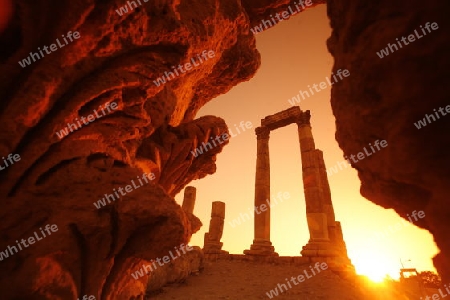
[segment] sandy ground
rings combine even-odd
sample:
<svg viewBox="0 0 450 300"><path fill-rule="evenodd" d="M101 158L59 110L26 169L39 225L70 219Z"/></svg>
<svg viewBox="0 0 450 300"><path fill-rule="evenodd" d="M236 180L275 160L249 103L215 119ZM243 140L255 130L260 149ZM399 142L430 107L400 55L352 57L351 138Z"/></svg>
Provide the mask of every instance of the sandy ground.
<svg viewBox="0 0 450 300"><path fill-rule="evenodd" d="M282 283L286 284L286 280L304 273L304 269L309 270L309 266L299 266L264 264L260 264L252 262L232 261L205 262L205 269L197 275L191 276L184 282L166 286L159 294L150 296L150 299L167 300L171 299L204 300L227 299L231 300L252 299L271 299L267 294L271 289L275 289L277 285ZM272 299L279 299L324 300L328 299L339 300L358 300L393 299L398 300L407 298L389 295L385 292L379 293L366 287L361 287L361 283L356 284L356 279L342 278L329 270L325 270L312 277L296 285L291 282L292 287Z"/></svg>

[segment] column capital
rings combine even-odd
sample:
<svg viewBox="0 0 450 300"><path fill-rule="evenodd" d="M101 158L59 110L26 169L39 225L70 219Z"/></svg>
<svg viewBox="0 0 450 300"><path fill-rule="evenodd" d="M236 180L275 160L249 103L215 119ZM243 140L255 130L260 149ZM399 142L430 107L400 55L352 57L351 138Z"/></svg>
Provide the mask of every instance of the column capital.
<svg viewBox="0 0 450 300"><path fill-rule="evenodd" d="M255 134L257 135L257 139L268 139L270 134L270 129L264 126L259 127L255 128Z"/></svg>
<svg viewBox="0 0 450 300"><path fill-rule="evenodd" d="M309 125L309 126L311 125L310 123L311 115L309 110L302 112L300 116L299 115L296 121L296 122L298 126Z"/></svg>

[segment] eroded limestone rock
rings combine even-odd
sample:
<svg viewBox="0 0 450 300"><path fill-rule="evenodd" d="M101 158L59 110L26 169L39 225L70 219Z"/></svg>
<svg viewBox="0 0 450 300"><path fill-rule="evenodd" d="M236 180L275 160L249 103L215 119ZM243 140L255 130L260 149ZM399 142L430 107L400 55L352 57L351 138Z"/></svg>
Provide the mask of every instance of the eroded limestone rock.
<svg viewBox="0 0 450 300"><path fill-rule="evenodd" d="M327 45L335 60L333 73L340 69L348 69L352 75L332 87L331 102L336 121L336 138L345 155L356 154L375 139L388 141L386 148L355 164L361 183L361 194L373 202L386 208L392 208L405 219L414 211L424 211L426 216L414 223L431 232L441 253L433 260L445 283L450 281L450 208L449 204L450 164L450 116L442 116L419 130L414 124L440 108L449 105L448 94L450 40L448 36L450 3L446 1L433 1L424 5L424 1L412 0L391 1L385 0L370 2L360 0L354 1L328 0L328 11L333 31ZM416 36L415 29L421 37L407 45L399 46L395 40L412 35ZM388 43L397 44L397 50L382 58L376 53L387 47ZM421 26L428 32L425 28L427 22L436 22L439 28L424 35Z"/></svg>
<svg viewBox="0 0 450 300"><path fill-rule="evenodd" d="M143 263L161 256L177 245L187 242L202 224L194 215L185 213L173 198L188 182L215 172L215 158L226 142L196 157L190 152L211 138L229 131L221 118L209 116L194 120L195 113L208 101L253 76L260 62L254 38L248 31L248 17L238 1L149 1L121 16L115 11L128 2L119 0L100 1L86 0L77 2L49 0L14 1L14 14L0 37L2 49L0 56L0 155L20 154L21 160L0 173L1 224L0 251L48 223L58 225L59 231L0 262L0 288L6 300L18 297L29 299L75 299L81 295L93 295L98 299L127 299L144 296L148 277L135 281L129 274ZM198 64L189 71L170 76L171 68L193 61ZM37 59L38 52L55 43L58 38L63 46ZM139 184L144 172L155 176L149 183ZM18 64L29 56L30 52L37 53L28 66ZM79 38L63 45L70 32L78 32ZM168 73L171 80L159 85L153 82ZM132 183L133 179L138 187L122 193L118 190ZM199 56L205 51L215 53L200 63ZM116 193L120 196L108 202L104 195ZM106 203L98 208L92 204L101 199ZM116 108L103 114L101 110L112 105Z"/></svg>

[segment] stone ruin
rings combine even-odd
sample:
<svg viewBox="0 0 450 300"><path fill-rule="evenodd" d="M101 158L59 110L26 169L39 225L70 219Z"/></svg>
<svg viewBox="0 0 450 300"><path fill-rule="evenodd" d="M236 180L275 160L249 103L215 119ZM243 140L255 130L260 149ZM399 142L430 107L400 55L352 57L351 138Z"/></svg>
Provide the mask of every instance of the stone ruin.
<svg viewBox="0 0 450 300"><path fill-rule="evenodd" d="M228 252L221 249L224 243L220 242L223 232L225 215L225 203L218 201L212 202L211 218L209 226L209 232L206 232L204 238L204 243L203 254L228 254ZM187 213L192 214L194 209L196 197L196 188L191 186L187 186L184 191L184 197L182 205L182 209Z"/></svg>
<svg viewBox="0 0 450 300"><path fill-rule="evenodd" d="M333 269L340 271L355 271L348 256L340 222L335 220L334 210L322 151L315 148L310 121L310 111L303 111L297 106L266 117L261 120L261 126L255 129L257 137L257 155L255 185L255 207L267 206L267 210L254 211L254 240L249 250L245 250L244 254L253 260L263 258L278 257L270 240L270 204L270 188L270 172L269 139L270 131L295 123L297 124L302 164L303 182L305 197L307 222L310 235L309 242L303 247L301 254L303 259L297 261L304 263L319 261L325 262ZM213 202L209 232L205 234L204 252L206 259L215 259L226 256L228 252L221 250L223 243L219 242L222 235L225 213L225 202Z"/></svg>
<svg viewBox="0 0 450 300"><path fill-rule="evenodd" d="M1 262L0 283L3 298L40 299L75 299L80 295L94 295L98 299L135 299L144 295L147 278L137 282L126 272L162 255L177 245L187 242L199 228L199 220L179 207L172 198L191 181L215 173L215 160L225 143L198 157L189 155L197 146L213 137L228 132L224 120L213 116L194 118L198 110L211 100L253 77L261 62L254 37L248 30L277 13L281 13L295 1L150 1L128 15L119 16L115 10L125 4L118 0L67 1L51 0L0 0L0 41L5 47L0 56L0 88L1 108L0 157L18 153L22 160L0 173L0 198L2 202L0 232L0 250L4 249L18 238L28 236L45 222L58 225L58 234ZM394 210L402 217L415 210L424 210L427 215L416 224L431 233L440 251L434 258L435 267L445 282L450 281L450 262L448 173L450 116L419 130L412 124L434 110L448 105L447 81L450 58L447 53L450 41L447 36L449 1L426 2L415 0L391 1L327 0L327 10L332 32L326 44L334 60L332 72L345 68L351 72L351 76L331 88L331 105L336 121L336 140L346 156L362 148L375 136L387 139L390 146L374 160L365 160L357 165L362 195L375 204ZM375 54L389 43L429 21L437 22L442 29L393 55L380 59ZM124 186L144 172L154 172L157 179L114 204L96 211L91 203L118 186ZM215 59L198 67L194 76L180 76L158 87L152 82L173 66L185 63L206 49L215 51ZM22 69L17 62L69 31L80 31L81 39ZM54 134L68 124L113 100L119 105L115 112L60 139ZM325 0L313 0L313 6L322 5Z"/></svg>
<svg viewBox="0 0 450 300"><path fill-rule="evenodd" d="M204 246L203 250L205 255L215 254L228 254L227 251L222 250L223 243L220 241L222 236L224 227L225 211L225 202L216 201L212 203L211 218L209 228L209 232L205 233L204 240Z"/></svg>

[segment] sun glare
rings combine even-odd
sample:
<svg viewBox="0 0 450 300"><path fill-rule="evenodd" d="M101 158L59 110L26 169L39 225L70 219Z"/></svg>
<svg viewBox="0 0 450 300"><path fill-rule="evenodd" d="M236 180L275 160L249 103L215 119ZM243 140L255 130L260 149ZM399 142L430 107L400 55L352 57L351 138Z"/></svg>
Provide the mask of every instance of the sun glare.
<svg viewBox="0 0 450 300"><path fill-rule="evenodd" d="M386 262L374 256L367 255L363 255L353 259L352 260L358 274L366 276L372 281L377 283L381 283L385 278L387 274L392 278L398 277L398 274L393 274L387 270L392 270L386 264Z"/></svg>
<svg viewBox="0 0 450 300"><path fill-rule="evenodd" d="M372 281L376 283L382 283L387 274L384 274L384 272L372 271L372 273L366 274L365 275Z"/></svg>

